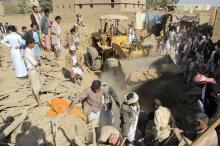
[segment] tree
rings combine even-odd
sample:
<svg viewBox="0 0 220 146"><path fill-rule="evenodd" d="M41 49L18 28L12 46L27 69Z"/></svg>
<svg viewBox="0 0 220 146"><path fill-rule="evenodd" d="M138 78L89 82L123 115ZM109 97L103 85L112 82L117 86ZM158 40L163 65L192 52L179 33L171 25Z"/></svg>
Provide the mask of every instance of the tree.
<svg viewBox="0 0 220 146"><path fill-rule="evenodd" d="M27 2L27 0L18 0L18 6L20 13L24 14L29 12L30 10L30 8Z"/></svg>
<svg viewBox="0 0 220 146"><path fill-rule="evenodd" d="M152 8L156 8L160 7L163 8L167 6L169 4L175 4L179 2L179 0L146 0L146 7L147 9Z"/></svg>
<svg viewBox="0 0 220 146"><path fill-rule="evenodd" d="M159 4L161 8L163 8L167 6L168 2L168 0L161 0L161 2Z"/></svg>
<svg viewBox="0 0 220 146"><path fill-rule="evenodd" d="M146 0L146 8L148 9L152 8L156 8L157 6L157 0Z"/></svg>
<svg viewBox="0 0 220 146"><path fill-rule="evenodd" d="M52 7L52 0L39 0L39 3L42 11L47 8L48 8L51 12L53 8Z"/></svg>

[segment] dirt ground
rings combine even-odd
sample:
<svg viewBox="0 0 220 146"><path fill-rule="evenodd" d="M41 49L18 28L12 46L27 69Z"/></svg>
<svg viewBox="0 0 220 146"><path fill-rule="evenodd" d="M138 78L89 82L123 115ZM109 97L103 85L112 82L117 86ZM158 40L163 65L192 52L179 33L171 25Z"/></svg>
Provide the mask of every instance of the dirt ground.
<svg viewBox="0 0 220 146"><path fill-rule="evenodd" d="M54 61L52 52L42 52L46 59L43 59L41 70L41 80L43 84L43 93L41 97L43 101L47 101L54 97L61 96L65 98L69 95L75 97L81 93L85 88L89 87L92 81L100 77L102 81L111 85L117 92L119 97L121 97L121 101L123 101L125 93L129 91L135 91L139 94L142 111L149 112L151 111L151 101L155 98L160 98L164 104L172 110L177 121L177 125L184 129L191 127L193 123L193 114L199 110L195 105L196 103L196 99L182 93L190 92L191 86L185 86L182 78L178 76L167 77L152 81L133 87L128 87L122 84L120 84L118 80L114 78L115 75L111 73L104 73L98 76L93 72L89 70L86 66L83 66L84 72L84 78L81 85L74 84L63 77L62 68L65 67L65 54L69 52L63 48L60 61ZM12 133L10 137L6 137L12 145L23 146L47 145L50 146L67 146L77 142L75 141L76 137L80 142L87 142L91 143L91 127L77 117L70 115L62 115L52 118L46 115L49 108L46 104L41 107L34 107L29 110L28 117ZM15 121L21 114L25 107L36 104L31 92L29 80L28 79L22 80L16 78L11 63L8 48L0 47L0 54L2 57L2 67L0 67L0 114L1 112L0 121L0 132L6 128L11 122L14 117ZM85 54L86 50L90 45L89 40L90 34L96 30L98 26L95 20L90 23L86 21L85 26L80 28L81 39L80 48L81 53ZM29 26L29 16L25 15L20 16L3 17L3 22L8 22L12 24L16 24L20 29L22 25ZM74 21L70 22L66 22L62 22L63 38L70 28L74 25ZM114 106L115 116L116 122L115 126L119 128L119 111ZM56 133L56 138L54 138L54 127L53 129L54 122L59 128L55 129ZM18 106L13 104L17 100Z"/></svg>
<svg viewBox="0 0 220 146"><path fill-rule="evenodd" d="M62 118L57 117L51 118L47 116L47 112L49 109L46 103L43 107L35 107L29 110L28 116L25 121L20 124L16 130L12 132L11 136L6 138L5 142L9 142L13 145L21 146L48 145L66 146L74 143L74 139L77 139L81 142L91 142L91 137L89 131L91 132L85 122L75 116L67 115L62 115ZM1 45L1 61L2 67L0 67L0 92L1 96L0 100L1 104L0 132L4 131L3 130L20 116L26 105L37 104L32 94L30 87L30 83L28 79L21 80L16 78L10 61L10 57L9 48L3 47ZM41 81L43 88L43 93L40 98L45 102L54 97L63 97L67 98L68 95L75 97L79 95L83 90L90 86L91 82L95 79L97 79L97 76L85 66L83 67L84 71L84 78L81 85L75 84L65 79L62 73L62 68L65 67L65 56L68 52L68 50L63 49L60 61L53 61L53 52L43 52L43 56L50 60L49 63L46 59L42 61L41 72ZM30 26L29 16L20 15L22 16L7 17L3 18L3 22L8 22L11 24L16 24L19 31L22 26ZM80 52L84 54L89 44L89 36L92 31L90 26L88 25L85 27L80 29L81 37L81 41ZM65 22L62 24L63 36L75 24L72 22ZM54 139L53 132L53 123L56 123L57 127L56 139ZM44 76L43 73L49 73L52 77ZM19 104L14 107L13 102Z"/></svg>

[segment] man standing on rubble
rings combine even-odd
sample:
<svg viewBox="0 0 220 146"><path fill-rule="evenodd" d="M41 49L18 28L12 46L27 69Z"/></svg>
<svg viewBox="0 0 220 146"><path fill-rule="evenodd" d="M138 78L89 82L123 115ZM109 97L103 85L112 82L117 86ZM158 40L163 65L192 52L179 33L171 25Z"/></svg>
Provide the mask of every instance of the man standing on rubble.
<svg viewBox="0 0 220 146"><path fill-rule="evenodd" d="M71 111L72 109L77 103L82 102L84 111L87 116L88 120L88 122L93 124L94 126L103 125L109 125L113 123L112 101L112 99L113 97L118 107L120 107L119 99L118 98L112 87L109 86L105 84L101 84L101 81L97 80L94 80L91 86L85 90L83 92L79 97L78 100L72 102L67 112Z"/></svg>
<svg viewBox="0 0 220 146"><path fill-rule="evenodd" d="M83 16L80 14L76 14L77 25L80 26L86 27L85 26L83 22Z"/></svg>
<svg viewBox="0 0 220 146"><path fill-rule="evenodd" d="M219 57L218 47L218 43L217 42L214 46L209 49L207 57L208 59L206 65L206 73L207 73L211 76L213 76L218 63Z"/></svg>
<svg viewBox="0 0 220 146"><path fill-rule="evenodd" d="M33 24L37 24L37 30L40 30L41 20L41 16L38 10L38 7L34 5L32 8L32 10L33 10L31 15L30 16L32 25Z"/></svg>
<svg viewBox="0 0 220 146"><path fill-rule="evenodd" d="M175 122L170 110L167 108L162 106L162 105L159 99L155 99L153 102L153 106L155 110L154 115L154 129L155 139L158 140L159 144L159 145L163 146L169 137L171 132L171 128L175 126Z"/></svg>
<svg viewBox="0 0 220 146"><path fill-rule="evenodd" d="M214 85L215 87L216 82L214 78L209 78L201 74L197 74L194 78L193 80L196 84L202 88L202 94L198 102L201 112L205 112L210 119L216 119L220 118L220 98L214 90Z"/></svg>
<svg viewBox="0 0 220 146"><path fill-rule="evenodd" d="M127 138L126 144L129 145L133 145L135 140L136 131L138 122L138 119L140 111L140 107L138 102L139 98L137 94L135 92L131 92L126 95L125 96L125 101L122 103L120 112L121 116L120 118L121 120L121 124L120 126L122 130L122 135Z"/></svg>
<svg viewBox="0 0 220 146"><path fill-rule="evenodd" d="M31 23L31 30L27 31L27 32L24 36L23 38L26 40L30 39L28 38L33 38L35 41L35 47L32 49L34 53L35 57L39 62L41 58L41 56L42 56L40 47L41 45L41 40L39 31L37 30L38 28L37 24L33 23L32 25Z"/></svg>
<svg viewBox="0 0 220 146"><path fill-rule="evenodd" d="M60 24L61 22L61 18L60 16L56 16L55 18L55 22L54 20L51 27L51 38L53 50L54 52L54 57L56 61L60 56L61 54L61 28Z"/></svg>
<svg viewBox="0 0 220 146"><path fill-rule="evenodd" d="M76 48L76 50L79 50L80 44L80 35L78 26L75 25L74 27L70 29L70 31L68 39L68 43L69 47L74 45Z"/></svg>
<svg viewBox="0 0 220 146"><path fill-rule="evenodd" d="M5 36L1 42L3 44L11 48L10 53L13 66L13 67L15 71L16 77L21 78L22 78L26 77L28 73L27 72L27 68L26 68L24 60L22 56L23 50L22 52L21 48L24 44L24 40L22 39L20 35L17 34L17 28L15 26L11 26L9 27L11 31L11 32Z"/></svg>
<svg viewBox="0 0 220 146"><path fill-rule="evenodd" d="M49 9L45 9L44 11L45 15L44 15L41 20L41 24L42 40L42 47L47 51L51 49L51 22L49 16L49 11L50 13Z"/></svg>
<svg viewBox="0 0 220 146"><path fill-rule="evenodd" d="M127 36L128 34L128 40L131 44L135 39L135 32L133 27L130 23L128 26Z"/></svg>
<svg viewBox="0 0 220 146"><path fill-rule="evenodd" d="M40 80L40 76L38 68L39 63L36 59L34 54L32 50L34 48L35 44L35 40L32 38L30 38L26 41L27 47L25 50L25 52L24 56L25 60L28 70L28 74L30 79L32 90L34 94L36 100L39 106L42 104L40 99L40 95L39 95L41 87Z"/></svg>
<svg viewBox="0 0 220 146"><path fill-rule="evenodd" d="M200 65L201 64L204 62L204 55L205 49L207 45L206 38L206 36L202 36L197 46L197 51L196 49L197 55L196 54L197 57Z"/></svg>

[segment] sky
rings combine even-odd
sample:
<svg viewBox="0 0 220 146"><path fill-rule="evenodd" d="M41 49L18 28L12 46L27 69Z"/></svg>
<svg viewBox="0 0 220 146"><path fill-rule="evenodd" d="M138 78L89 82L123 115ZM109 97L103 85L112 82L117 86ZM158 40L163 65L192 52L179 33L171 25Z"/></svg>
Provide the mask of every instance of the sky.
<svg viewBox="0 0 220 146"><path fill-rule="evenodd" d="M179 3L197 3L202 4L200 3L205 4L209 4L213 6L220 6L220 0L179 0Z"/></svg>

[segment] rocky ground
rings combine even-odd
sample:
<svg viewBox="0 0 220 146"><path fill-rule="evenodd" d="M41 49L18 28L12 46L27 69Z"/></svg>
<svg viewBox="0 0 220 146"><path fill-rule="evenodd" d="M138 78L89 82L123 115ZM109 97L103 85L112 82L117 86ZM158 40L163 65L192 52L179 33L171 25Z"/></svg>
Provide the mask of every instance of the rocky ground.
<svg viewBox="0 0 220 146"><path fill-rule="evenodd" d="M30 86L30 82L27 78L22 80L16 78L10 61L10 57L9 48L2 46L0 48L1 63L0 72L0 110L1 114L0 123L0 141L10 139L11 146L12 145L26 146L44 144L61 146L68 145L75 139L78 139L77 143L92 142L89 139L88 125L76 116L70 115L63 115L52 118L47 116L47 111L50 109L46 102L55 97L63 97L67 99L68 96L77 97L83 90L89 86L93 80L97 78L97 76L85 66L83 67L84 71L84 78L81 84L82 85L74 84L64 77L62 70L65 66L65 55L69 50L63 50L60 61L54 61L52 52L43 52L43 57L40 68L42 89L41 98L45 104L37 108L35 98L34 100ZM84 42L81 47L84 48L89 43L86 43L87 36L81 35L82 42ZM82 53L84 53L86 49L81 49ZM54 129L56 133L54 137Z"/></svg>
<svg viewBox="0 0 220 146"><path fill-rule="evenodd" d="M64 77L62 70L65 66L65 54L68 53L68 50L63 49L62 55L60 61L54 61L52 52L43 52L43 56L40 69L41 73L42 92L41 97L42 101L46 104L38 108L36 102L31 92L30 83L28 79L21 80L16 78L10 61L10 56L9 49L3 46L0 46L0 58L1 62L0 71L0 141L4 140L0 145L34 146L41 145L65 146L77 144L80 145L87 145L92 143L92 128L79 118L73 115L63 114L52 118L46 115L49 108L47 102L54 97L63 97L67 99L68 96L77 97L83 90L89 86L93 80L99 78L103 81L113 86L122 102L127 91L135 91L140 95L141 110L147 112L151 111L151 101L155 98L160 98L165 105L171 109L176 119L178 126L183 129L190 129L193 124L193 116L198 111L197 102L197 98L191 96L191 92L200 92L200 89L194 87L194 85L185 85L182 75L176 75L183 71L172 66L171 67L163 65L160 70L163 75L160 79L154 79L148 82L143 82L139 85L129 86L122 84L120 76L111 72L108 72L96 74L84 65L84 78L81 84L82 85L74 84ZM90 34L98 28L92 24L96 22L90 22L92 23L80 28L81 38L81 43L80 50L83 55L89 46ZM63 30L63 39L65 34L74 23L70 23L64 22L62 26ZM115 119L115 126L119 128L119 110L114 107ZM134 79L140 81L144 81L146 77L137 73L138 77ZM167 76L168 72L172 72L172 75Z"/></svg>

